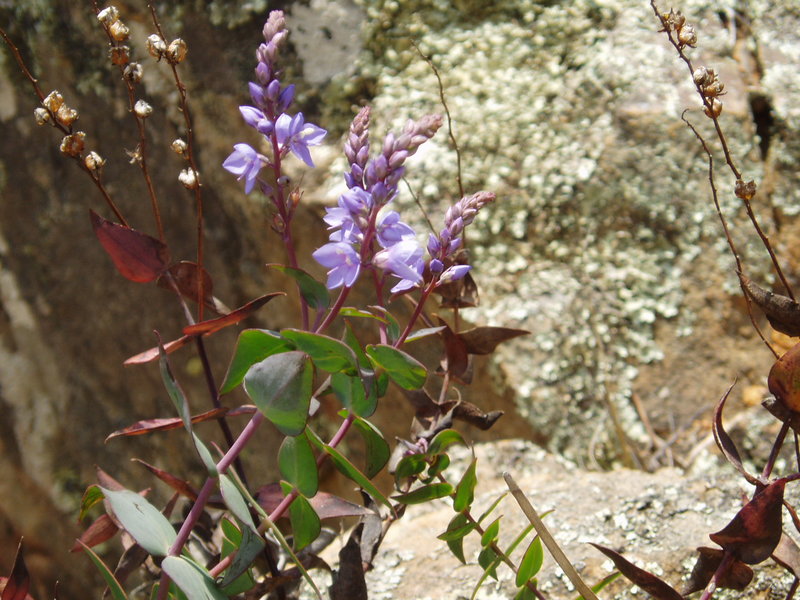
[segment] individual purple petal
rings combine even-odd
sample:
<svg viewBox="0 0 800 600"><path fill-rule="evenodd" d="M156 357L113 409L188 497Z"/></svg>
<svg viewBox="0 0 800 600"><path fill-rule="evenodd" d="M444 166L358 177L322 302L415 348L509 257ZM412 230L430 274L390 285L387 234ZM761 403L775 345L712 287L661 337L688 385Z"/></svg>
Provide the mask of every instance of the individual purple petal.
<svg viewBox="0 0 800 600"><path fill-rule="evenodd" d="M329 268L327 284L328 289L333 289L342 286L351 287L355 282L360 272L360 258L353 246L345 242L332 242L322 246L312 254L313 258L322 265Z"/></svg>
<svg viewBox="0 0 800 600"><path fill-rule="evenodd" d="M254 186L260 170L265 164L261 156L257 151L247 144L240 143L234 145L234 150L223 163L223 167L230 172L237 176L237 180L245 179L245 191L248 195L252 190Z"/></svg>
<svg viewBox="0 0 800 600"><path fill-rule="evenodd" d="M262 111L254 107L248 106L240 106L239 109L247 125L257 130L264 135L271 135L273 128L273 124Z"/></svg>
<svg viewBox="0 0 800 600"><path fill-rule="evenodd" d="M265 102L264 88L260 85L253 82L249 82L248 85L250 93L252 99L254 104L258 106L263 106Z"/></svg>
<svg viewBox="0 0 800 600"><path fill-rule="evenodd" d="M441 245L438 237L434 234L430 232L427 248L429 255L433 257L438 256L441 250Z"/></svg>
<svg viewBox="0 0 800 600"><path fill-rule="evenodd" d="M288 109L292 102L294 97L295 85L291 84L284 88L281 92L278 98L277 109L282 112Z"/></svg>
<svg viewBox="0 0 800 600"><path fill-rule="evenodd" d="M422 274L424 269L423 250L414 239L409 238L401 241L392 246L377 253L372 261L380 268L402 279L392 291L407 289L422 282Z"/></svg>
<svg viewBox="0 0 800 600"><path fill-rule="evenodd" d="M443 272L439 279L437 286L440 285L458 280L464 277L472 268L470 265L453 265Z"/></svg>
<svg viewBox="0 0 800 600"><path fill-rule="evenodd" d="M383 248L388 248L407 238L415 238L416 234L413 228L399 220L401 216L395 211L388 211L380 215L377 226L377 235L379 243Z"/></svg>

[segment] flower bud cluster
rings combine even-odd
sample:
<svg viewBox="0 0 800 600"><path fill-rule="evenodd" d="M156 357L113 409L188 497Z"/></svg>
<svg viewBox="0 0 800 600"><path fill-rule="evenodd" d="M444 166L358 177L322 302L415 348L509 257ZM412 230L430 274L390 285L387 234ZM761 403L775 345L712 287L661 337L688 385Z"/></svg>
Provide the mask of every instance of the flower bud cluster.
<svg viewBox="0 0 800 600"><path fill-rule="evenodd" d="M261 192L270 195L272 187L258 177L260 170L267 165L272 166L290 152L309 166L314 167L308 146L319 145L327 132L323 129L305 121L302 112L291 117L287 112L294 99L294 84L283 86L279 80L276 64L278 52L288 36L282 11L272 11L263 29L265 41L258 47L255 74L256 82L249 82L249 90L254 106L240 106L240 111L246 124L265 136L269 146L277 149L278 156L270 158L258 152L248 144L234 144L234 152L223 162L223 167L241 179L245 178L245 192L250 193L258 181Z"/></svg>
<svg viewBox="0 0 800 600"><path fill-rule="evenodd" d="M675 33L678 41L678 45L682 48L686 46L691 47L695 47L697 42L697 36L693 26L686 24L686 20L680 11L675 11L671 9L669 13L662 15L662 21L667 29Z"/></svg>

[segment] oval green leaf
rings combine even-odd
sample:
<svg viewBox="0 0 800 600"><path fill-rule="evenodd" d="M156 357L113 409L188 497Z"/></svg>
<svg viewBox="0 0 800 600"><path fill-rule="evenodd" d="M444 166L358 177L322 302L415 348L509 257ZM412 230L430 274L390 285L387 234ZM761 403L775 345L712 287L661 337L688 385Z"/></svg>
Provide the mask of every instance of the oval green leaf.
<svg viewBox="0 0 800 600"><path fill-rule="evenodd" d="M139 494L129 490L114 491L102 488L101 489L115 516L122 526L136 541L143 549L153 556L166 556L177 536L175 530L163 514Z"/></svg>
<svg viewBox="0 0 800 600"><path fill-rule="evenodd" d="M415 489L408 493L392 496L392 499L402 504L418 504L445 497L453 493L453 487L448 483L433 483Z"/></svg>
<svg viewBox="0 0 800 600"><path fill-rule="evenodd" d="M343 406L356 415L367 417L372 415L377 407L377 393L376 384L373 372L362 370L362 377L349 375L342 373L333 373L331 377L331 387ZM365 384L369 386L369 394L365 389Z"/></svg>
<svg viewBox="0 0 800 600"><path fill-rule="evenodd" d="M230 363L226 376L219 393L222 395L230 392L240 385L250 367L272 355L289 351L294 349L290 343L275 332L258 329L248 329L240 333L234 355Z"/></svg>
<svg viewBox="0 0 800 600"><path fill-rule="evenodd" d="M468 509L471 505L474 499L474 490L477 483L476 468L477 459L474 457L469 466L462 477L456 488L456 494L453 503L453 509L457 512L462 512Z"/></svg>
<svg viewBox="0 0 800 600"><path fill-rule="evenodd" d="M405 479L415 476L425 470L427 464L424 455L418 454L412 454L402 458L395 469L395 480L398 485Z"/></svg>
<svg viewBox="0 0 800 600"><path fill-rule="evenodd" d="M405 389L413 390L422 387L427 377L427 371L421 363L406 353L391 346L381 344L377 345L368 345L365 352L375 366L384 369L387 374L396 384Z"/></svg>
<svg viewBox="0 0 800 600"><path fill-rule="evenodd" d="M298 552L316 539L319 535L321 531L321 523L320 518L307 499L300 493L289 506L290 520L292 531L295 552ZM281 487L287 496L292 491L293 487L285 482L281 482Z"/></svg>
<svg viewBox="0 0 800 600"><path fill-rule="evenodd" d="M377 475L387 463L390 457L391 451L388 444L379 430L371 423L363 419L356 417L354 421L354 425L364 440L366 449L366 464L365 473L367 477L371 479Z"/></svg>
<svg viewBox="0 0 800 600"><path fill-rule="evenodd" d="M303 432L306 424L312 391L313 375L313 367L307 355L296 350L270 356L251 367L244 379L245 390L261 412L285 435L295 436Z"/></svg>
<svg viewBox="0 0 800 600"><path fill-rule="evenodd" d="M456 443L460 443L466 446L468 445L462 435L457 431L453 429L445 429L437 434L430 442L427 453L428 456L434 456L441 453L448 447Z"/></svg>
<svg viewBox="0 0 800 600"><path fill-rule="evenodd" d="M302 351L309 355L317 367L330 373L345 373L349 375L358 375L358 368L356 356L347 344L331 337L305 331L293 329L283 329L280 334L295 345L297 349Z"/></svg>
<svg viewBox="0 0 800 600"><path fill-rule="evenodd" d="M500 524L500 517L497 517L485 530L481 537L481 544L484 548L489 546L493 542L496 540L499 534Z"/></svg>
<svg viewBox="0 0 800 600"><path fill-rule="evenodd" d="M313 497L318 491L318 474L316 460L310 444L304 433L294 437L290 436L285 437L279 450L278 460L280 473L291 485L297 487L300 493L307 497Z"/></svg>
<svg viewBox="0 0 800 600"><path fill-rule="evenodd" d="M466 516L462 513L458 513L450 522L446 531L438 536L437 538L446 542L458 540L464 537L477 527L477 523L468 520Z"/></svg>
<svg viewBox="0 0 800 600"><path fill-rule="evenodd" d="M227 596L217 588L213 579L207 571L192 561L183 556L168 556L163 560L161 565L163 570L190 600L227 600Z"/></svg>
<svg viewBox="0 0 800 600"><path fill-rule="evenodd" d="M526 585L529 580L536 576L542 566L544 555L541 540L537 534L531 542L520 563L518 569L515 582L518 587Z"/></svg>
<svg viewBox="0 0 800 600"><path fill-rule="evenodd" d="M296 282L301 295L308 305L318 311L326 309L330 303L330 295L325 285L315 279L309 274L303 270L282 265L276 264L269 264L267 266L275 269L293 278Z"/></svg>

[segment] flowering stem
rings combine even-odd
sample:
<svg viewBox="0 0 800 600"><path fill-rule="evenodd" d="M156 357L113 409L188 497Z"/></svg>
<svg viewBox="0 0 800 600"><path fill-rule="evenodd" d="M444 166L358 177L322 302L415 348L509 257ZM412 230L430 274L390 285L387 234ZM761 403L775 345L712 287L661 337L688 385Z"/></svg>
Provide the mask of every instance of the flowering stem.
<svg viewBox="0 0 800 600"><path fill-rule="evenodd" d="M323 322L319 326L314 329L314 333L318 333L324 331L331 323L335 319L343 305L348 295L351 288L346 286L341 289L339 296L333 306L329 311Z"/></svg>
<svg viewBox="0 0 800 600"><path fill-rule="evenodd" d="M414 311L405 329L393 345L395 348L399 348L411 332L412 328L416 322L422 310L422 309L428 298L435 288L438 280L434 278L423 291L420 299L416 306Z"/></svg>

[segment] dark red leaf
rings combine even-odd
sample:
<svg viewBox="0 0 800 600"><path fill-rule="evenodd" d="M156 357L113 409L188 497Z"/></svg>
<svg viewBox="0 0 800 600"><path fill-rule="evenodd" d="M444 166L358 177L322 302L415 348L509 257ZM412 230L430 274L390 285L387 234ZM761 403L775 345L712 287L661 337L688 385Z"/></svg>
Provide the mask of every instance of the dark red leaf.
<svg viewBox="0 0 800 600"><path fill-rule="evenodd" d="M788 297L765 290L754 283L740 272L739 277L745 291L750 298L764 313L770 324L774 329L792 337L800 336L800 304Z"/></svg>
<svg viewBox="0 0 800 600"><path fill-rule="evenodd" d="M272 299L278 296L285 296L284 292L276 292L265 295L250 302L222 317L216 319L208 320L189 326L185 327L183 331L185 335L193 336L209 334L239 322L251 315L257 310Z"/></svg>
<svg viewBox="0 0 800 600"><path fill-rule="evenodd" d="M725 554L723 550L705 547L697 548L699 555L689 579L683 591L683 595L686 596L706 588L720 565ZM737 559L733 558L724 573L720 573L717 579L717 587L739 590L745 589L752 579L753 571L750 567Z"/></svg>
<svg viewBox="0 0 800 600"><path fill-rule="evenodd" d="M750 483L759 487L762 485L757 478L746 471L743 465L737 449L733 441L724 429L722 421L722 415L725 403L735 383L735 381L720 399L715 409L712 430L716 443L720 450L726 458L745 478Z"/></svg>
<svg viewBox="0 0 800 600"><path fill-rule="evenodd" d="M158 359L160 355L158 346L156 346L131 357L124 361L124 365L144 364ZM189 335L184 335L183 337L169 342L163 345L164 350L167 355L182 347L191 341L193 337Z"/></svg>
<svg viewBox="0 0 800 600"><path fill-rule="evenodd" d="M127 427L112 433L105 439L105 442L117 437L142 435L156 431L165 431L183 427L183 420L179 417L172 418L158 418L139 421ZM222 407L210 410L192 417L191 421L193 424L213 419L217 419L226 416L228 412L227 408Z"/></svg>
<svg viewBox="0 0 800 600"><path fill-rule="evenodd" d="M117 526L107 514L103 514L96 519L83 533L70 550L70 552L82 552L85 546L90 548L95 546L108 540L116 534L119 530Z"/></svg>
<svg viewBox="0 0 800 600"><path fill-rule="evenodd" d="M141 464L150 471L157 477L168 485L179 494L183 495L193 501L197 498L197 492L188 482L177 477L142 460L134 458L133 460Z"/></svg>
<svg viewBox="0 0 800 600"><path fill-rule="evenodd" d="M440 331L445 347L445 355L441 365L443 370L449 373L451 377L459 379L465 374L469 365L469 359L466 345L459 335L454 333L443 319L439 318L439 324L445 328Z"/></svg>
<svg viewBox="0 0 800 600"><path fill-rule="evenodd" d="M768 381L769 390L785 407L794 412L800 412L800 344L796 344L778 359L769 372Z"/></svg>
<svg viewBox="0 0 800 600"><path fill-rule="evenodd" d="M503 411L493 411L486 413L475 405L465 401L457 403L453 410L453 418L459 420L466 422L483 430L489 430L494 424L504 413Z"/></svg>
<svg viewBox="0 0 800 600"><path fill-rule="evenodd" d="M355 516L361 516L373 514L370 510L329 493L319 492L308 500L320 519L324 519ZM259 504L267 513L271 513L285 499L279 483L273 483L261 487L257 493L257 500ZM288 517L287 511L283 517Z"/></svg>
<svg viewBox="0 0 800 600"><path fill-rule="evenodd" d="M20 540L11 573L7 579L0 595L0 600L25 600L29 599L28 592L30 585L30 579L24 559L22 541Z"/></svg>
<svg viewBox="0 0 800 600"><path fill-rule="evenodd" d="M202 273L204 305L219 314L227 314L231 311L213 295L213 283L210 276L206 270L200 267L195 263L187 261L181 261L169 267L159 278L157 283L159 287L171 290L177 289L181 295L197 303L198 293L198 272Z"/></svg>
<svg viewBox="0 0 800 600"><path fill-rule="evenodd" d="M791 572L796 577L800 576L800 549L792 538L784 532L783 533L780 540L772 555L773 560Z"/></svg>
<svg viewBox="0 0 800 600"><path fill-rule="evenodd" d="M756 494L753 499L744 506L724 529L708 536L716 543L746 564L757 564L769 558L777 546L782 535L782 504L786 478L775 481Z"/></svg>
<svg viewBox="0 0 800 600"><path fill-rule="evenodd" d="M333 576L332 584L329 589L331 600L368 600L368 594L359 542L353 534L339 553L340 566Z"/></svg>
<svg viewBox="0 0 800 600"><path fill-rule="evenodd" d="M101 487L114 491L118 491L126 489L124 486L99 467L96 467L96 473L98 482Z"/></svg>
<svg viewBox="0 0 800 600"><path fill-rule="evenodd" d="M114 576L121 585L125 584L126 579L145 562L149 555L139 544L133 544L125 550L118 563L114 571Z"/></svg>
<svg viewBox="0 0 800 600"><path fill-rule="evenodd" d="M158 239L125 226L114 223L101 217L95 212L90 210L90 217L95 234L103 247L113 261L115 266L122 275L131 281L144 283L155 280L166 269L169 262L169 252L167 246Z"/></svg>
<svg viewBox="0 0 800 600"><path fill-rule="evenodd" d="M590 543L596 548L613 561L617 569L628 579L653 597L657 600L683 600L683 597L673 588L665 582L651 573L640 568L634 565L617 552L608 548L594 543Z"/></svg>
<svg viewBox="0 0 800 600"><path fill-rule="evenodd" d="M464 331L458 334L466 346L467 350L470 354L484 355L491 354L500 343L516 337L530 334L530 331L500 327L478 327L470 330Z"/></svg>

